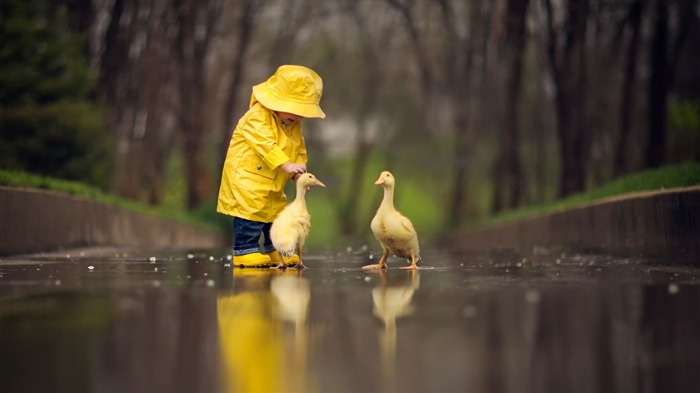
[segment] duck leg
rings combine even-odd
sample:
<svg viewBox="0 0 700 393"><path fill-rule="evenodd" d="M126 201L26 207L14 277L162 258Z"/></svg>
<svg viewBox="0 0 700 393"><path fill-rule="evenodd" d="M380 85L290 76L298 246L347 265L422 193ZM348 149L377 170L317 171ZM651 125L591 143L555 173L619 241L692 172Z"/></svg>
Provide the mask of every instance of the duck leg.
<svg viewBox="0 0 700 393"><path fill-rule="evenodd" d="M362 269L385 269L387 268L387 264L386 262L388 257L389 251L388 249L384 248L382 257L380 259L378 264L374 264L368 265L363 266Z"/></svg>
<svg viewBox="0 0 700 393"><path fill-rule="evenodd" d="M306 268L305 267L303 264L302 259L302 247L298 245L297 250L299 258L299 261L296 267L298 270L302 270Z"/></svg>
<svg viewBox="0 0 700 393"><path fill-rule="evenodd" d="M287 267L286 263L284 262L284 258L280 252L278 251L279 258L280 260L280 264L276 267L281 270L285 270Z"/></svg>
<svg viewBox="0 0 700 393"><path fill-rule="evenodd" d="M411 269L413 270L418 269L416 262L416 258L415 251L411 251L411 265L407 266L403 266L399 268L402 269Z"/></svg>

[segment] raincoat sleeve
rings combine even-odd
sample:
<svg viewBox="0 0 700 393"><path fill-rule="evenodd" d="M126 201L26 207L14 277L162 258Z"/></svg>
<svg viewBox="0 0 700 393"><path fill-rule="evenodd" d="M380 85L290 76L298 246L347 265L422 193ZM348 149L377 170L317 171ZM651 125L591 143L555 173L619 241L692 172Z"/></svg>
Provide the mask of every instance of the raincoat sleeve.
<svg viewBox="0 0 700 393"><path fill-rule="evenodd" d="M289 161L290 159L277 144L274 128L270 124L270 119L262 112L256 112L250 116L240 130L251 149L255 151L262 159L265 164L272 170Z"/></svg>
<svg viewBox="0 0 700 393"><path fill-rule="evenodd" d="M305 164L309 161L308 160L307 152L304 137L303 139L303 135L301 138L301 143L300 143L296 159L296 163L299 164Z"/></svg>

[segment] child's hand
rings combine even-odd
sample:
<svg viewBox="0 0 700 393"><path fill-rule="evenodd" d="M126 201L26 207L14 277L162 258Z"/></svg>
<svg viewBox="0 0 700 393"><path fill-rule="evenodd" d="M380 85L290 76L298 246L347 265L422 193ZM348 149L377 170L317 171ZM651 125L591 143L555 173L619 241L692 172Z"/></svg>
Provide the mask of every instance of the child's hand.
<svg viewBox="0 0 700 393"><path fill-rule="evenodd" d="M294 177L301 174L306 173L306 165L302 164L297 164L289 162L286 162L279 167L286 172L288 174L293 175L293 178Z"/></svg>

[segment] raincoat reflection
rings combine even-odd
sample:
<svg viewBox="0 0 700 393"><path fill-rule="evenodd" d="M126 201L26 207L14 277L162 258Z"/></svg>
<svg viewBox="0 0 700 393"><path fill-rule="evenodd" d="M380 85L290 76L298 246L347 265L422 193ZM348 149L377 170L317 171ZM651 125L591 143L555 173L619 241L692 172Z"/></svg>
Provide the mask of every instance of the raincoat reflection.
<svg viewBox="0 0 700 393"><path fill-rule="evenodd" d="M253 269L234 269L234 285L236 289L233 293L221 294L217 300L217 309L222 360L221 365L221 384L223 392L255 392L310 391L307 381L306 358L308 343L307 313L310 294L308 281L301 277L294 271L281 272L276 269L271 270Z"/></svg>

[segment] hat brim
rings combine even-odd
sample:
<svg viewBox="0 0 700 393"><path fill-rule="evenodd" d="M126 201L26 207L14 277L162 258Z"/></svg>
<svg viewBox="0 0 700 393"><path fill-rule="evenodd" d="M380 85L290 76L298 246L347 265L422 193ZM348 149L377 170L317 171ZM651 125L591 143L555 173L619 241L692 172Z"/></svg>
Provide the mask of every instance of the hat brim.
<svg viewBox="0 0 700 393"><path fill-rule="evenodd" d="M325 114L318 104L312 103L306 103L295 101L280 99L269 92L264 83L253 87L253 93L256 99L263 105L269 109L276 111L291 113L306 118L326 118Z"/></svg>

